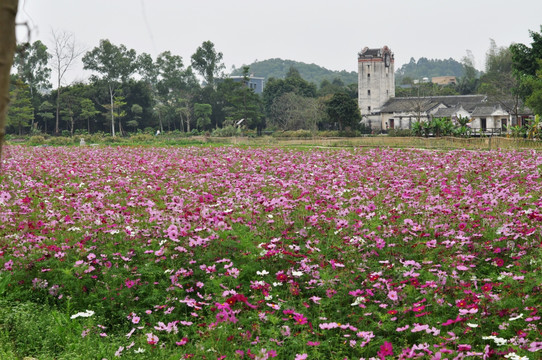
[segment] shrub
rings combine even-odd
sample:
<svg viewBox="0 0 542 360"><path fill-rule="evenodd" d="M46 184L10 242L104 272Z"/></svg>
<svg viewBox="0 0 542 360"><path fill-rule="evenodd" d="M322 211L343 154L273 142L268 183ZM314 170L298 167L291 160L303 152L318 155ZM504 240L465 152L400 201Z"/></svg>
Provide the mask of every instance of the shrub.
<svg viewBox="0 0 542 360"><path fill-rule="evenodd" d="M242 135L241 131L240 129L230 125L223 128L218 129L214 129L212 132L212 136L217 137L227 137L238 136Z"/></svg>
<svg viewBox="0 0 542 360"><path fill-rule="evenodd" d="M45 143L46 141L44 136L40 135L30 136L29 143L32 145L41 145Z"/></svg>
<svg viewBox="0 0 542 360"><path fill-rule="evenodd" d="M143 134L139 134L130 136L129 140L135 142L151 142L154 140L154 136L147 133L141 133Z"/></svg>
<svg viewBox="0 0 542 360"><path fill-rule="evenodd" d="M76 143L73 137L52 137L48 140L48 144L50 145L65 146L69 145L73 145Z"/></svg>

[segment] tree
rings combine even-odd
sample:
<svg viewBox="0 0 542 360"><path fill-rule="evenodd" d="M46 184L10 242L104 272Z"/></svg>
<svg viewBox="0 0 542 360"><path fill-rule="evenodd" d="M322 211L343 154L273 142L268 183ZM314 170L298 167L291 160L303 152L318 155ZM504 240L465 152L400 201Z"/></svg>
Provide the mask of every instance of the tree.
<svg viewBox="0 0 542 360"><path fill-rule="evenodd" d="M192 62L192 66L204 79L208 86L214 86L215 78L220 77L221 75L221 71L225 69L225 65L222 63L223 53L215 51L214 44L210 41L204 41L202 44L191 57Z"/></svg>
<svg viewBox="0 0 542 360"><path fill-rule="evenodd" d="M209 130L211 125L211 121L210 117L212 113L212 108L210 104L204 104L194 103L194 114L196 118L196 125L200 131Z"/></svg>
<svg viewBox="0 0 542 360"><path fill-rule="evenodd" d="M542 58L542 24L541 26L541 32L529 31L531 39L532 37L531 47L520 43L511 45L510 50L512 54L513 66L516 72L521 75L535 76L539 68L537 61Z"/></svg>
<svg viewBox="0 0 542 360"><path fill-rule="evenodd" d="M49 79L51 70L48 66L48 62L51 56L47 51L47 47L39 40L31 44L26 43L18 46L15 56L14 65L16 67L18 76L24 82L29 85L29 90L33 108L37 108L41 102L38 90L48 90L51 86ZM31 126L34 127L33 120Z"/></svg>
<svg viewBox="0 0 542 360"><path fill-rule="evenodd" d="M317 90L316 85L307 81L302 78L297 70L291 67L285 79L280 79L270 78L267 82L263 94L263 100L265 112L268 117L272 116L271 109L275 99L287 93L293 93L300 96L313 98L316 97ZM272 122L276 120L271 119Z"/></svg>
<svg viewBox="0 0 542 360"><path fill-rule="evenodd" d="M530 95L526 96L525 102L527 106L537 115L542 115L542 58L537 61L539 66L539 70L537 71L536 76L528 76L523 80L527 87L531 89Z"/></svg>
<svg viewBox="0 0 542 360"><path fill-rule="evenodd" d="M54 114L53 116L54 105L52 104L48 101L44 101L40 105L38 109L39 112L35 115L37 115L43 119L44 127L44 132L47 133L47 127L49 120L51 120L55 118Z"/></svg>
<svg viewBox="0 0 542 360"><path fill-rule="evenodd" d="M126 125L132 128L133 132L138 127L139 123L139 121L143 112L143 108L139 105L137 104L133 104L131 108L131 112L133 115L132 120L127 121Z"/></svg>
<svg viewBox="0 0 542 360"><path fill-rule="evenodd" d="M338 124L341 131L346 128L356 129L358 127L361 117L357 102L347 94L342 92L334 94L330 101L328 102L326 111L331 121L336 121Z"/></svg>
<svg viewBox="0 0 542 360"><path fill-rule="evenodd" d="M518 93L528 106L532 109L535 114L542 114L542 25L541 28L541 33L530 31L530 35L532 39L531 47L521 44L515 44L511 45L510 50L512 54L513 67L519 82Z"/></svg>
<svg viewBox="0 0 542 360"><path fill-rule="evenodd" d="M15 56L14 66L17 68L17 73L24 82L29 85L29 90L32 98L38 89L48 89L52 86L49 81L51 70L47 65L51 56L47 51L47 47L40 41L38 40L30 45L28 44L23 44L18 46L18 50Z"/></svg>
<svg viewBox="0 0 542 360"><path fill-rule="evenodd" d="M10 93L10 98L11 104L8 110L7 121L8 126L17 129L19 135L22 135L24 128L30 127L30 123L34 118L34 110L32 105L30 92L27 84L23 83L21 79L18 79L13 90Z"/></svg>
<svg viewBox="0 0 542 360"><path fill-rule="evenodd" d="M471 51L467 49L467 56L463 57L462 62L464 71L463 76L459 79L458 88L459 92L463 95L474 94L478 86L478 79L476 70L474 64L475 64L474 57Z"/></svg>
<svg viewBox="0 0 542 360"><path fill-rule="evenodd" d="M52 55L53 59L53 68L56 74L57 86L56 117L55 128L54 133L59 135L60 100L62 81L67 71L69 71L75 61L83 52L77 48L73 34L65 32L58 32L52 31L52 34L54 46Z"/></svg>
<svg viewBox="0 0 542 360"><path fill-rule="evenodd" d="M126 82L135 71L138 65L136 61L136 52L132 49L128 50L124 45L116 46L112 44L109 40L101 40L99 46L88 52L83 57L84 69L95 71L102 75L102 79L107 83L109 91L110 101L111 130L112 136L115 136L115 116L114 101L115 95L120 83Z"/></svg>
<svg viewBox="0 0 542 360"><path fill-rule="evenodd" d="M81 100L80 104L81 110L80 117L87 122L87 131L90 135L91 132L90 125L90 120L94 118L96 115L100 113L95 107L94 103L90 99L86 98Z"/></svg>
<svg viewBox="0 0 542 360"><path fill-rule="evenodd" d="M296 130L305 129L315 131L317 130L317 123L321 116L320 109L317 99L306 97L290 92L282 95L274 99L273 103L270 109L269 124L270 125L281 130Z"/></svg>
<svg viewBox="0 0 542 360"><path fill-rule="evenodd" d="M490 47L486 55L485 73L481 76L480 80L479 93L486 94L491 102L498 103L506 110L511 113L515 114L517 119L520 102L518 88L519 84L517 76L514 74L511 47L498 47L493 39L490 39Z"/></svg>
<svg viewBox="0 0 542 360"><path fill-rule="evenodd" d="M249 69L246 65L243 70L243 80L240 82L230 79L226 79L218 85L218 92L223 93L225 102L224 106L224 110L226 117L226 123L229 125L234 125L243 118L243 125L252 128L262 128L261 120L263 116L261 106L261 101L259 96L255 94L254 90L248 86L249 80Z"/></svg>

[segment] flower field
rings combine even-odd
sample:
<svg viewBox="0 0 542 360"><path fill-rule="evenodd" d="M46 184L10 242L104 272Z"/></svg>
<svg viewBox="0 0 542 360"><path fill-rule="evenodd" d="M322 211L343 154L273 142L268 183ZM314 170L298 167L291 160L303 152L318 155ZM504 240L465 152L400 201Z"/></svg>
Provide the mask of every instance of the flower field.
<svg viewBox="0 0 542 360"><path fill-rule="evenodd" d="M535 152L489 152L374 149L323 149L301 150L225 147L37 147L7 146L0 181L0 358L81 359L362 359L538 359L542 357L541 312L542 292L542 156Z"/></svg>

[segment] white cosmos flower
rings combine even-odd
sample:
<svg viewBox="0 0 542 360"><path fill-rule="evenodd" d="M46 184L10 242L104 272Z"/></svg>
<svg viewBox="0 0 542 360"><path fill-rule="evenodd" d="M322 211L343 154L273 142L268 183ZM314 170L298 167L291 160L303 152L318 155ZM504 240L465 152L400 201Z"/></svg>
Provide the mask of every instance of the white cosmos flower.
<svg viewBox="0 0 542 360"><path fill-rule="evenodd" d="M75 314L70 317L72 319L74 319L78 317L89 317L93 315L94 315L95 312L91 310L87 310L84 312L80 312Z"/></svg>
<svg viewBox="0 0 542 360"><path fill-rule="evenodd" d="M292 271L292 275L295 277L299 277L303 275L303 272L299 271Z"/></svg>
<svg viewBox="0 0 542 360"><path fill-rule="evenodd" d="M264 276L268 274L269 274L269 272L265 270L261 270L263 271L259 271L255 272L258 274L256 275Z"/></svg>

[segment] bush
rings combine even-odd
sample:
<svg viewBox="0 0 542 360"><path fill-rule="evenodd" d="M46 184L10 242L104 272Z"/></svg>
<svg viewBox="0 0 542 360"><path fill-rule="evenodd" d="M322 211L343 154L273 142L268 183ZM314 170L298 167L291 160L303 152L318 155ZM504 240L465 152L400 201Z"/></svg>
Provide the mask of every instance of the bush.
<svg viewBox="0 0 542 360"><path fill-rule="evenodd" d="M129 140L135 142L151 142L154 140L154 136L147 133L141 133L143 134L139 134L130 136Z"/></svg>
<svg viewBox="0 0 542 360"><path fill-rule="evenodd" d="M53 145L62 146L73 145L77 142L71 137L53 137L48 140L48 144Z"/></svg>
<svg viewBox="0 0 542 360"><path fill-rule="evenodd" d="M218 129L214 129L212 132L212 136L217 137L224 137L241 136L242 134L240 129L231 125L223 128Z"/></svg>
<svg viewBox="0 0 542 360"><path fill-rule="evenodd" d="M29 143L32 145L40 145L45 144L46 141L44 136L40 135L30 136Z"/></svg>

